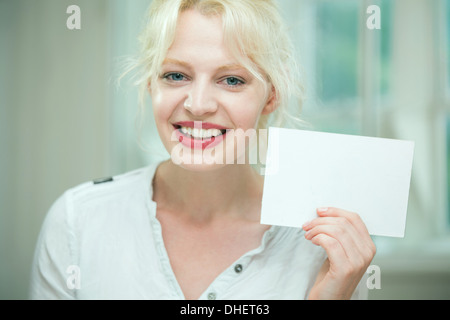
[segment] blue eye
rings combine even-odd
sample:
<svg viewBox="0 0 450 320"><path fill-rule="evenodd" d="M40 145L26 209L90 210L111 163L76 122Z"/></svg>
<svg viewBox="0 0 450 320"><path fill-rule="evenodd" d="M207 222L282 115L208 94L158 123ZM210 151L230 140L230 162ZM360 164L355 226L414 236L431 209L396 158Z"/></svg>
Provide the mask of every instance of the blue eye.
<svg viewBox="0 0 450 320"><path fill-rule="evenodd" d="M228 77L226 80L227 85L232 86L236 86L242 84L243 84L245 83L237 78L233 77Z"/></svg>
<svg viewBox="0 0 450 320"><path fill-rule="evenodd" d="M185 78L183 74L179 73L172 73L165 75L165 78L172 81L181 81L185 79L183 78Z"/></svg>

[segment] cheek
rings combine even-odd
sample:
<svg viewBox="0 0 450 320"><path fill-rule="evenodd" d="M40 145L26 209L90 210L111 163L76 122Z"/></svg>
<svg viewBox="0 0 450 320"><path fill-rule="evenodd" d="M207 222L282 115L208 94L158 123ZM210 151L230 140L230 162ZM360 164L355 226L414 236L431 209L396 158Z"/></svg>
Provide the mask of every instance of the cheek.
<svg viewBox="0 0 450 320"><path fill-rule="evenodd" d="M160 125L163 125L168 122L168 121L175 109L179 101L179 98L177 94L173 92L169 94L159 87L155 87L151 92L153 113L155 118L158 129Z"/></svg>
<svg viewBox="0 0 450 320"><path fill-rule="evenodd" d="M237 128L241 128L245 130L247 129L256 128L260 116L265 104L261 99L262 94L258 92L259 96L257 94L239 97L231 103L233 115L234 122Z"/></svg>

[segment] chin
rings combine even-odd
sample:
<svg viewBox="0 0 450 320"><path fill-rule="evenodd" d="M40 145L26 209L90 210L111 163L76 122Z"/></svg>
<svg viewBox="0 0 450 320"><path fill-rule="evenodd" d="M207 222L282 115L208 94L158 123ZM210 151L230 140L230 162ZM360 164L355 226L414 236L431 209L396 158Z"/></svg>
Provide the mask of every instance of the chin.
<svg viewBox="0 0 450 320"><path fill-rule="evenodd" d="M208 172L220 169L228 165L226 164L186 164L182 163L177 165L186 170L196 172Z"/></svg>
<svg viewBox="0 0 450 320"><path fill-rule="evenodd" d="M216 170L225 167L228 163L223 155L223 153L216 148L217 153L209 151L208 149L204 150L193 150L186 147L180 144L178 144L172 148L170 153L173 164L177 165L187 170L192 171L197 171L199 172Z"/></svg>

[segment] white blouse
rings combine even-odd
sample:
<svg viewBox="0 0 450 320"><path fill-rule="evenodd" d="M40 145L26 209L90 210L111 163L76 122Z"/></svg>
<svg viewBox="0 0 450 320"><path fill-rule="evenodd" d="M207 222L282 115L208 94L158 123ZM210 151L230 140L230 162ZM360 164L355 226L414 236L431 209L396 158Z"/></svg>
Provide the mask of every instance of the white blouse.
<svg viewBox="0 0 450 320"><path fill-rule="evenodd" d="M53 204L46 217L37 243L31 275L30 299L185 299L172 269L163 241L160 224L156 217L156 203L152 199L152 180L159 162L147 167L108 179L85 183L67 191ZM201 295L199 299L230 299L234 300L277 299L305 299L326 256L325 251L304 238L304 231L299 228L272 226L264 235L259 247L244 254L217 277ZM362 280L352 298L367 299L367 287Z"/></svg>

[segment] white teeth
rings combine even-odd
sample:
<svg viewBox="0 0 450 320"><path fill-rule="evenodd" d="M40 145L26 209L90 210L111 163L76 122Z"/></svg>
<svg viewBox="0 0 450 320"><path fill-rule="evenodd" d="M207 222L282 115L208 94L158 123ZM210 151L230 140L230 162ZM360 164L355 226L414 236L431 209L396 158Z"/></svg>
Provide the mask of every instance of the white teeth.
<svg viewBox="0 0 450 320"><path fill-rule="evenodd" d="M222 133L220 130L216 129L203 129L187 127L181 127L180 129L182 133L188 134L195 138L202 139L214 137L221 135Z"/></svg>

